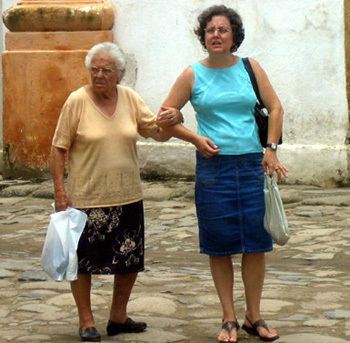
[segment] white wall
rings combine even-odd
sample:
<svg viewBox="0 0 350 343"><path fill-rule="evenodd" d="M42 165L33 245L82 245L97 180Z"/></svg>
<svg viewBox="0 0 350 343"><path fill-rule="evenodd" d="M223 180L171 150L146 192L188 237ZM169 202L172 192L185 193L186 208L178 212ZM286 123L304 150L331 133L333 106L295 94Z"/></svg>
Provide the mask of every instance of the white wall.
<svg viewBox="0 0 350 343"><path fill-rule="evenodd" d="M280 0L260 1L256 0L236 1L221 1L236 9L241 13L246 30L246 38L238 52L242 56L248 55L257 59L265 69L283 103L286 113L284 134L286 143L307 144L325 143L330 144L343 144L347 130L345 81L344 64L343 1L315 0L298 1ZM145 98L152 109L157 110L178 74L189 64L206 56L193 32L197 15L205 8L218 1L197 1L181 0L168 2L163 0L113 0L117 13L115 28L116 42L128 53L134 54L138 65L138 75L135 89ZM189 123L194 124L194 118L189 118Z"/></svg>
<svg viewBox="0 0 350 343"><path fill-rule="evenodd" d="M198 14L204 9L213 4L222 3L235 9L241 14L246 31L246 38L238 52L242 56L250 56L256 58L264 68L283 104L285 110L284 131L284 144L279 148L281 158L290 168L290 181L324 184L331 182L343 182L347 177L348 161L348 148L345 144L348 127L344 50L343 1L317 0L293 1L285 0L205 1L187 0L170 1L158 0L111 0L116 9L115 40L126 53L134 55L137 65L137 79L135 88L156 112L179 73L189 64L205 57L200 44L193 32ZM161 170L165 166L174 171L193 168L193 156L183 144L177 145L178 140L172 139L171 147L163 148L154 143L148 143L146 148L141 148L141 160L143 164L158 160ZM191 106L187 106L184 110L187 125L192 129L196 128L195 120ZM174 161L183 161L185 166L179 167Z"/></svg>
<svg viewBox="0 0 350 343"><path fill-rule="evenodd" d="M250 56L257 59L266 71L285 109L284 132L284 143L279 149L279 157L290 169L290 182L303 182L321 184L348 181L348 147L345 143L348 127L344 50L343 0L308 0L300 1L278 0L228 0L224 1L202 0L110 0L116 11L116 20L114 28L115 41L128 55L134 73L127 78L127 82L134 87L146 101L152 110L157 112L175 79L186 66L207 56L193 32L198 14L210 5L222 3L237 10L241 14L246 31L246 38L238 52L242 56ZM156 143L149 141L140 144L141 165L147 169L162 173L176 173L189 174L193 173L194 159L194 148L173 138L169 143ZM188 128L195 130L196 124L192 108L188 104L183 110ZM12 0L4 0L3 10L18 1Z"/></svg>

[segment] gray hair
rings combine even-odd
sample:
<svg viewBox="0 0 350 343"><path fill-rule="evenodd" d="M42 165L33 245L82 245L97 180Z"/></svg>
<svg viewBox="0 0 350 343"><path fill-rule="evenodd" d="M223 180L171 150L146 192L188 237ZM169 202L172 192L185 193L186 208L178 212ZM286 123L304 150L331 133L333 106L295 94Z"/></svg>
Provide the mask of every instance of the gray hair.
<svg viewBox="0 0 350 343"><path fill-rule="evenodd" d="M85 64L88 69L91 67L91 62L94 56L99 53L103 52L109 55L114 61L118 76L122 78L125 72L125 63L126 65L125 57L123 52L116 44L109 42L104 42L94 45L88 52L85 59Z"/></svg>

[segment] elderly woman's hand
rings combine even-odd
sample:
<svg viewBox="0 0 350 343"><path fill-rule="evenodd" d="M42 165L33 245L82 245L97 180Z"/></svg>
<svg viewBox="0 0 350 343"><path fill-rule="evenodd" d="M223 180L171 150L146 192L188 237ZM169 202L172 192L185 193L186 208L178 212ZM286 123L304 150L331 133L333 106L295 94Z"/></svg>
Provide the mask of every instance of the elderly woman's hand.
<svg viewBox="0 0 350 343"><path fill-rule="evenodd" d="M288 176L288 168L287 168L279 162L276 152L269 149L266 149L266 150L262 163L263 168L265 173L268 173L271 177L276 171L277 177L277 182L281 182L282 178L282 175L287 178Z"/></svg>
<svg viewBox="0 0 350 343"><path fill-rule="evenodd" d="M67 208L72 206L71 200L70 199L66 192L62 191L55 193L55 201L54 203L55 207L55 211L57 212L61 211L65 211Z"/></svg>
<svg viewBox="0 0 350 343"><path fill-rule="evenodd" d="M164 127L169 127L183 122L183 118L182 114L178 109L170 107L165 107L161 106L161 111L158 115L157 118L157 122L159 126Z"/></svg>

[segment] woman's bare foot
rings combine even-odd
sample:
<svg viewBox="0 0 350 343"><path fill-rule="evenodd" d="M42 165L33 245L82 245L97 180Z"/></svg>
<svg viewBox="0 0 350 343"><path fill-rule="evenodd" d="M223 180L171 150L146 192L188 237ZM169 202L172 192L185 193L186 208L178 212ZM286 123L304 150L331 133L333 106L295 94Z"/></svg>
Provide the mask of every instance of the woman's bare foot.
<svg viewBox="0 0 350 343"><path fill-rule="evenodd" d="M264 341L271 342L279 338L277 331L268 327L263 319L260 319L252 323L248 317L246 316L244 324L241 328L247 332L247 333L251 335L258 336Z"/></svg>
<svg viewBox="0 0 350 343"><path fill-rule="evenodd" d="M218 337L218 339L219 343L228 342L232 343L236 343L237 341L237 332L239 328L239 323L238 325L237 321L227 321L222 325L222 329L220 334Z"/></svg>

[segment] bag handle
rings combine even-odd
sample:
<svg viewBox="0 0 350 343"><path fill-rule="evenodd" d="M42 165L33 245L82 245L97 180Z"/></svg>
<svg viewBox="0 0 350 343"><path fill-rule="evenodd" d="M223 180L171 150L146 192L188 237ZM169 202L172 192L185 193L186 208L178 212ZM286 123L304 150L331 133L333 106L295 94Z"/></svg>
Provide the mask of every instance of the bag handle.
<svg viewBox="0 0 350 343"><path fill-rule="evenodd" d="M261 109L262 108L266 108L260 96L260 94L257 83L255 75L251 65L248 57L243 57L245 58L242 58L245 68L248 73L252 84L258 100Z"/></svg>

